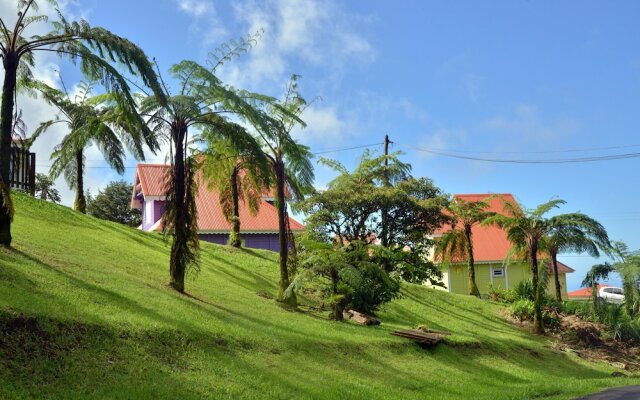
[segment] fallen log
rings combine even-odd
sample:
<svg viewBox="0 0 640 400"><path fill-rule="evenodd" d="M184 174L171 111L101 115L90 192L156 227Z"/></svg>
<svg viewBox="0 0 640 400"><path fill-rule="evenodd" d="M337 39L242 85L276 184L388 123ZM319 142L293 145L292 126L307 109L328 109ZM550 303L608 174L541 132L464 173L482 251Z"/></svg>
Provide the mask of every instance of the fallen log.
<svg viewBox="0 0 640 400"><path fill-rule="evenodd" d="M440 332L425 332L420 330L413 329L409 330L395 331L390 334L400 337L411 340L415 342L422 347L432 347L436 345L441 342L444 337L448 335L448 333Z"/></svg>

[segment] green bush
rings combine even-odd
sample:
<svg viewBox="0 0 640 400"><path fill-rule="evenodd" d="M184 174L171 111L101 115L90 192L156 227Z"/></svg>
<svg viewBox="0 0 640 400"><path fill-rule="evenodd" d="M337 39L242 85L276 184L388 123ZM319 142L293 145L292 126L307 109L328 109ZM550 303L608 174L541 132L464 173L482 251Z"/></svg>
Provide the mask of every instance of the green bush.
<svg viewBox="0 0 640 400"><path fill-rule="evenodd" d="M512 316L522 321L533 321L535 309L533 300L521 299L516 301L510 306ZM559 324L559 308L552 306L544 306L542 311L543 323L550 328L556 328Z"/></svg>
<svg viewBox="0 0 640 400"><path fill-rule="evenodd" d="M493 301L510 304L514 302L520 299L515 291L516 290L503 289L500 287L494 287L493 285L489 285L488 297Z"/></svg>
<svg viewBox="0 0 640 400"><path fill-rule="evenodd" d="M523 280L518 283L514 289L516 294L519 299L534 301L535 294L533 285L531 280Z"/></svg>
<svg viewBox="0 0 640 400"><path fill-rule="evenodd" d="M516 318L520 320L520 321L533 320L534 316L534 301L525 299L521 299L514 302L511 306L511 314Z"/></svg>

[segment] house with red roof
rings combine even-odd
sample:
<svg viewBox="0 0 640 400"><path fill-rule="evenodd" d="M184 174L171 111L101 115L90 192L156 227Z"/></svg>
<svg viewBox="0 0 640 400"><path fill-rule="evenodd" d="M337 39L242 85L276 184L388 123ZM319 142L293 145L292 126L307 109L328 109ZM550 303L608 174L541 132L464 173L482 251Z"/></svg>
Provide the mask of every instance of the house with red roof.
<svg viewBox="0 0 640 400"><path fill-rule="evenodd" d="M474 254L474 263L476 275L476 283L482 295L486 294L491 286L506 289L512 289L522 280L531 279L532 275L528 262L508 257L512 246L507 237L506 232L497 226L483 226L477 224L472 227L472 238ZM449 292L464 294L468 294L468 273L467 260L460 259L459 262L453 262L448 265L441 265L443 276L443 282ZM489 206L487 211L503 214L503 200L517 204L513 194L456 194L455 198L465 201L488 201ZM558 261L558 275L564 299L567 295L566 274L574 272L572 268ZM547 266L549 273L549 293L555 293L555 286L552 269L549 261L545 262L543 257L542 263ZM435 240L451 229L451 225L444 225L434 233Z"/></svg>
<svg viewBox="0 0 640 400"><path fill-rule="evenodd" d="M586 288L582 288L568 293L568 298L571 300L588 300L592 298L592 290L591 286ZM601 289L613 286L602 284L597 284L597 292L599 293Z"/></svg>
<svg viewBox="0 0 640 400"><path fill-rule="evenodd" d="M170 166L165 164L138 164L136 168L131 204L132 208L142 209L142 222L140 229L147 231L162 231L162 218L166 205L166 186L167 177L170 171ZM241 200L239 213L241 224L241 239L246 247L279 251L277 210L273 203L273 196L266 192L256 215L252 215L246 205ZM198 216L199 239L218 244L226 244L231 226L227 221L220 205L218 193L208 189L205 183L198 185L198 192L196 196L196 205ZM292 218L288 218L291 230L296 231L304 230L304 226Z"/></svg>

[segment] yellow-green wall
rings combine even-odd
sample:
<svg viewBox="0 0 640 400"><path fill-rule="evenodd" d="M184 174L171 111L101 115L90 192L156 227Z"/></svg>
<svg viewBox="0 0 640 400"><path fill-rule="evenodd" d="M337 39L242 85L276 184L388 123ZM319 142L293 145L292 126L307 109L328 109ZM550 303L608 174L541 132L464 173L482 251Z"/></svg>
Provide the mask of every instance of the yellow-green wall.
<svg viewBox="0 0 640 400"><path fill-rule="evenodd" d="M521 263L516 263L505 266L505 277L491 279L491 267L500 268L504 266L499 263L494 264L475 264L476 278L476 283L481 294L487 294L491 283L495 287L500 287L503 289L513 289L521 281L525 279L531 279L532 276L530 268L527 264ZM453 265L443 270L443 282L447 286L447 290L453 293L464 294L468 294L468 267L465 265ZM560 272L559 277L563 298L567 298L566 279L566 274ZM549 275L548 292L555 295L555 285L553 275Z"/></svg>

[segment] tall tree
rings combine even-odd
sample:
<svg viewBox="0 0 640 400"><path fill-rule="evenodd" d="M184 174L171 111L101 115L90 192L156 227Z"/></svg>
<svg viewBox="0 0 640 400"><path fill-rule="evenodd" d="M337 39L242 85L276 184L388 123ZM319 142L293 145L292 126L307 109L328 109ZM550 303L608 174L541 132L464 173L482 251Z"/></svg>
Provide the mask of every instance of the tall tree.
<svg viewBox="0 0 640 400"><path fill-rule="evenodd" d="M87 195L87 213L97 218L103 219L134 227L140 226L142 219L141 210L135 208L131 208L131 194L133 190L133 186L124 180L110 182L105 188L100 190L96 196Z"/></svg>
<svg viewBox="0 0 640 400"><path fill-rule="evenodd" d="M271 186L271 176L266 157L262 151L255 153L248 151L239 151L229 139L220 137L215 131L205 130L201 136L201 140L205 143L206 147L202 154L201 162L203 167L204 176L210 188L216 191L224 214L231 227L228 244L237 248L241 247L241 239L240 235L241 223L239 210L240 202L244 203L251 214L256 215L259 210L261 202L266 190ZM241 126L235 129L243 129Z"/></svg>
<svg viewBox="0 0 640 400"><path fill-rule="evenodd" d="M157 148L155 137L137 112L126 104L122 104L123 98L109 93L91 97L93 82L80 82L78 94L72 99L67 92L53 88L41 82L27 82L27 86L39 92L45 101L56 108L60 113L57 119L44 122L38 127L30 139L31 143L54 125L60 123L65 124L69 131L51 156L53 162L49 173L53 179L63 174L70 187L76 191L74 207L79 212L86 213L86 201L84 183L85 160L84 151L94 143L103 154L108 164L120 174L124 173L125 147L138 159L144 159L144 144L153 149Z"/></svg>
<svg viewBox="0 0 640 400"><path fill-rule="evenodd" d="M597 314L598 308L598 283L599 281L608 279L609 275L616 270L610 263L604 263L595 265L589 270L581 284L584 287L591 287L591 292L593 304L593 308L594 314Z"/></svg>
<svg viewBox="0 0 640 400"><path fill-rule="evenodd" d="M92 27L85 21L67 21L59 10L55 0L47 0L56 10L58 19L52 22L53 30L44 35L27 36L27 30L35 25L45 25L50 21L47 15L38 15L38 3L34 0L17 0L17 18L13 25L6 15L0 16L0 55L4 70L4 80L2 90L2 100L0 111L0 245L11 246L11 236L12 206L9 187L11 144L16 93L20 79L31 77L31 70L35 65L35 53L39 51L54 53L79 63L84 74L92 79L99 80L106 89L130 100L131 108L134 103L129 92L127 84L123 77L110 63L115 62L124 67L131 73L140 75L144 83L156 93L162 95L155 72L143 51L131 42L101 27Z"/></svg>
<svg viewBox="0 0 640 400"><path fill-rule="evenodd" d="M48 201L47 200L51 201L55 203L58 203L62 200L58 191L54 186L55 186L54 180L49 176L41 173L37 173L36 176L35 190L35 194L42 200Z"/></svg>
<svg viewBox="0 0 640 400"><path fill-rule="evenodd" d="M475 273L474 254L472 234L472 228L496 213L487 211L489 204L485 201L474 201L476 202L465 201L459 198L454 198L446 208L451 220L451 229L441 237L437 239L435 249L436 257L441 258L443 262L448 263L452 261L460 261L466 259L468 267L468 290L470 295L480 297L480 293L475 280Z"/></svg>
<svg viewBox="0 0 640 400"><path fill-rule="evenodd" d="M550 220L550 228L545 240L547 249L551 258L554 275L556 297L557 301L562 301L562 290L558 274L558 270L557 257L559 253L586 253L593 257L600 257L600 250L611 254L611 245L606 230L600 223L584 214L580 213L571 213L557 216Z"/></svg>
<svg viewBox="0 0 640 400"><path fill-rule="evenodd" d="M167 85L163 84L165 102L160 101L158 97L149 95L141 101L141 111L147 118L152 130L169 143L171 150L171 167L166 186L167 207L163 217L163 229L165 237L169 235L173 238L170 259L170 285L179 292L184 292L184 280L187 268L191 267L197 270L198 264L199 243L195 199L198 184L196 174L199 167L197 158L192 155L189 149L189 138L190 128L203 130L208 129L229 140L232 145L240 150L249 149L253 152L260 148L256 140L238 125L229 123L225 115L232 114L264 130L268 130L269 119L255 104L274 101L269 97L237 90L226 85L216 77L215 72L225 58L221 57L210 69L187 59L173 66L170 70L178 85L177 94L173 94Z"/></svg>
<svg viewBox="0 0 640 400"><path fill-rule="evenodd" d="M503 200L504 208L504 214L496 214L484 220L481 225L490 225L494 224L505 230L509 240L518 251L525 249L532 274L532 281L534 288L534 332L538 334L544 334L542 314L543 291L539 282L539 267L538 262L541 242L549 233L553 226L557 225L556 220L563 216L556 216L550 219L544 217L547 213L566 203L564 200L555 199L540 205L534 209L523 209L516 204Z"/></svg>
<svg viewBox="0 0 640 400"><path fill-rule="evenodd" d="M295 128L307 126L300 117L309 104L298 91L298 82L299 76L293 74L285 92L284 98L274 103L267 104L267 110L274 123L264 126L256 127L272 172L275 177L276 199L276 205L278 213L279 237L279 254L280 276L278 296L278 300L293 306L297 305L297 300L293 291L286 292L290 282L288 264L289 252L291 251L290 234L288 227L287 196L299 201L303 198L305 193L311 190L314 178L313 166L311 162L312 155L308 147L297 143L290 135ZM285 292L292 295L285 299Z"/></svg>

